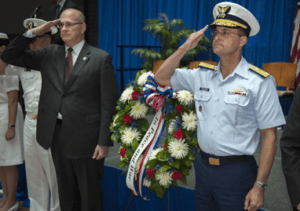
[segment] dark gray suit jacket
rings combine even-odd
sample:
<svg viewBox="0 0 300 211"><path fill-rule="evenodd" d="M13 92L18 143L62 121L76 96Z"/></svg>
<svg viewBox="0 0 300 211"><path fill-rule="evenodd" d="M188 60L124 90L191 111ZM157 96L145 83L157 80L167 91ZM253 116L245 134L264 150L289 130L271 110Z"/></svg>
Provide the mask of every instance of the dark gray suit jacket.
<svg viewBox="0 0 300 211"><path fill-rule="evenodd" d="M97 145L108 146L112 146L111 135L109 128L115 110L118 93L114 70L111 61L111 56L103 50L93 47L86 43L83 47L77 59L66 85L64 85L65 71L65 47L57 45L49 45L46 49L39 51L25 50L32 40L21 35L14 40L1 55L1 59L10 64L31 69L40 70L42 75L42 88L40 97L37 127L37 140L46 150L50 147L52 140L57 119L57 115L59 110L63 117L62 126L62 132L64 143L62 143L62 149L66 156L70 158L75 158L92 156Z"/></svg>
<svg viewBox="0 0 300 211"><path fill-rule="evenodd" d="M280 141L280 145L282 154L282 167L285 177L289 195L293 208L300 203L300 87L298 87L295 94L293 102L289 111L288 120L286 125L282 136Z"/></svg>

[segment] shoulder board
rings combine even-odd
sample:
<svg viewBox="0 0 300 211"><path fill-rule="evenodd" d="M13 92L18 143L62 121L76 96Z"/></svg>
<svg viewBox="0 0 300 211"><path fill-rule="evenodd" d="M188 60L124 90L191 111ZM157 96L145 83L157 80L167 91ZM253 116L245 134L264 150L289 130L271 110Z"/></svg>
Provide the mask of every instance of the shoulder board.
<svg viewBox="0 0 300 211"><path fill-rule="evenodd" d="M262 77L265 78L271 75L267 72L255 66L252 66L248 69L258 74Z"/></svg>
<svg viewBox="0 0 300 211"><path fill-rule="evenodd" d="M211 70L215 70L217 66L209 64L204 62L200 62L198 66L198 67L203 68L210 69Z"/></svg>

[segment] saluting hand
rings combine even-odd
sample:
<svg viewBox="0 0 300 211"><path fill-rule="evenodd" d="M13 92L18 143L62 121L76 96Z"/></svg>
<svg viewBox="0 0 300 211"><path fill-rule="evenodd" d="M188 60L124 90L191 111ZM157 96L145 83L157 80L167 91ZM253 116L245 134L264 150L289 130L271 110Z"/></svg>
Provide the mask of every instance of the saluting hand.
<svg viewBox="0 0 300 211"><path fill-rule="evenodd" d="M99 160L105 157L108 153L109 147L107 146L103 146L97 145L96 147L92 158L98 160Z"/></svg>
<svg viewBox="0 0 300 211"><path fill-rule="evenodd" d="M32 29L31 30L33 35L40 36L41 36L50 31L51 31L51 27L55 26L56 25L60 22L60 19L57 19L53 21L50 21L36 28Z"/></svg>
<svg viewBox="0 0 300 211"><path fill-rule="evenodd" d="M190 50L196 47L204 35L204 33L208 28L210 26L206 25L205 27L198 31L191 34L189 38L187 40L182 46L183 47L187 50L186 51Z"/></svg>

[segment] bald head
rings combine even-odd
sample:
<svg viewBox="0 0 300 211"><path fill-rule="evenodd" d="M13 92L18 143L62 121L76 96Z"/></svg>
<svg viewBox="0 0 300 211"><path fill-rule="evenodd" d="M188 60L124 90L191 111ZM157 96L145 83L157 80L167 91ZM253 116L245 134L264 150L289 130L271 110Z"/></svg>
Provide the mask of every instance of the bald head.
<svg viewBox="0 0 300 211"><path fill-rule="evenodd" d="M84 23L86 22L84 14L79 10L71 8L64 10L61 15L60 17L62 17L64 15L70 16L70 15L75 17L76 21Z"/></svg>
<svg viewBox="0 0 300 211"><path fill-rule="evenodd" d="M60 17L60 34L62 39L68 47L72 47L77 44L84 39L84 34L86 30L86 27L85 18L82 12L76 9L65 9L67 10L63 11Z"/></svg>

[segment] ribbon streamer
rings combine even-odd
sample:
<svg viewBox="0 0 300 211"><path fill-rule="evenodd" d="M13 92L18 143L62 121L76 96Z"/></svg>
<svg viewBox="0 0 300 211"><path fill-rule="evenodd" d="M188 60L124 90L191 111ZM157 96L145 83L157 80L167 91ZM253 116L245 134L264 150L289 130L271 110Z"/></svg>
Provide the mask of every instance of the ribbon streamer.
<svg viewBox="0 0 300 211"><path fill-rule="evenodd" d="M142 194L142 187L143 179L145 175L145 166L148 161L149 157L151 154L153 149L155 149L160 140L162 133L164 129L165 121L163 117L162 105L167 98L176 98L176 93L169 87L162 86L156 83L154 79L154 73L148 76L148 80L145 84L143 88L144 95L147 104L155 109L157 113L156 113L152 122L148 130L139 145L139 146L134 153L129 164L126 182L127 187L132 190L132 193L137 196L138 194L135 187L135 167L138 160L141 155L144 151L146 149L139 167L137 179L138 187L139 192L140 196L146 199Z"/></svg>

